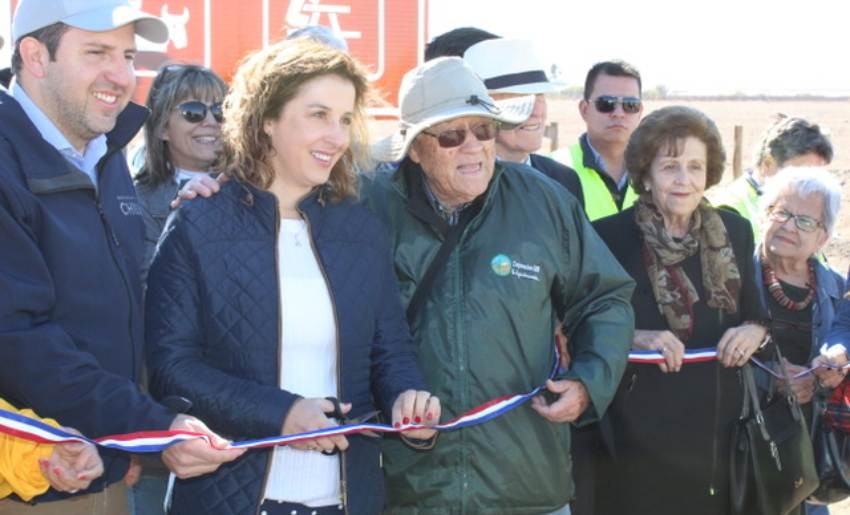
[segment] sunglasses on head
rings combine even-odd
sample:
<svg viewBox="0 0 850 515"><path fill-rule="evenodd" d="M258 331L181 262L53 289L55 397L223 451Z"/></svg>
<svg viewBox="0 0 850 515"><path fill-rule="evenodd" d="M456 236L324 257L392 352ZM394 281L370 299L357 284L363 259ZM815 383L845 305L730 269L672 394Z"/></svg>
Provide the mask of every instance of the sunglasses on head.
<svg viewBox="0 0 850 515"><path fill-rule="evenodd" d="M445 148L453 148L462 145L466 139L467 131L471 132L475 136L478 141L488 141L494 139L500 125L494 121L488 121L473 126L468 129L464 128L454 129L448 129L436 134L426 131L422 131L423 134L436 138L440 147Z"/></svg>
<svg viewBox="0 0 850 515"><path fill-rule="evenodd" d="M209 105L199 101L189 101L180 104L175 107L186 121L194 124L202 122L206 117L208 108L216 122L221 123L223 122L222 102L217 102Z"/></svg>
<svg viewBox="0 0 850 515"><path fill-rule="evenodd" d="M617 104L621 105L624 112L630 114L634 114L639 112L641 107L642 102L640 98L630 96L622 97L610 95L603 95L596 98L593 102L597 111L601 113L610 113L615 111Z"/></svg>

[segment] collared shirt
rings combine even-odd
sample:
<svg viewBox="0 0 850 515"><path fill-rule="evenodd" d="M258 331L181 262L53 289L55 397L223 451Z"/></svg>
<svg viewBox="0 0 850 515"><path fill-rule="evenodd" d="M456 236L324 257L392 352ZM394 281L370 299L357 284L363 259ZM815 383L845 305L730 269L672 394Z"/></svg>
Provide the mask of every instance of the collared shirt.
<svg viewBox="0 0 850 515"><path fill-rule="evenodd" d="M456 225L460 219L460 213L472 203L465 203L458 206L453 210L442 204L433 192L423 172L421 176L426 195L430 204L441 218L445 221L447 225L452 226Z"/></svg>
<svg viewBox="0 0 850 515"><path fill-rule="evenodd" d="M597 170L610 176L607 169L607 166L601 154L595 149L590 141L589 137L586 137L587 146L590 150L593 158L596 164L596 168ZM617 183L617 188L621 193L628 185L629 174L628 170L624 170L623 175Z"/></svg>
<svg viewBox="0 0 850 515"><path fill-rule="evenodd" d="M10 91L12 96L20 105L27 116L39 132L44 140L59 151L69 162L89 177L97 189L97 172L96 167L98 163L108 151L106 135L101 134L88 142L83 154L76 150L73 146L50 119L30 98L21 86L13 79L10 85Z"/></svg>

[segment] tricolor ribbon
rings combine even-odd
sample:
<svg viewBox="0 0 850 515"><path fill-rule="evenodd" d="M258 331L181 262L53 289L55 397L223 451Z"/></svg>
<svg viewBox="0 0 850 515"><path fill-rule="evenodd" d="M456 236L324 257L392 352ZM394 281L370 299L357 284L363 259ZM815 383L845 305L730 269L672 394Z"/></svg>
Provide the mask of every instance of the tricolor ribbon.
<svg viewBox="0 0 850 515"><path fill-rule="evenodd" d="M664 354L656 350L634 350L629 353L628 359L629 363L658 364L666 362ZM717 359L717 351L716 347L707 347L705 348L689 349L685 351L683 358L683 364L705 362ZM783 375L775 371L770 367L753 356L749 359L757 366L777 378L783 379ZM796 379L812 373L818 368L830 368L826 365L819 365L821 366L808 368L789 377L792 379ZM850 364L839 368L845 369L850 368Z"/></svg>
<svg viewBox="0 0 850 515"><path fill-rule="evenodd" d="M160 452L177 443L190 439L201 438L210 443L209 437L201 433L185 431L150 431L108 436L92 439L50 426L40 421L12 412L0 409L0 432L28 440L44 443L87 442L100 447L136 453L151 453ZM454 430L481 424L505 414L521 405L542 391L546 386L539 386L527 393L501 396L486 402L447 422L433 426L427 426L420 424L405 424L395 427L386 424L370 423L350 424L284 436L276 436L230 443L230 448L260 448L290 444L322 437L357 434L362 432L395 433L424 428L430 428L442 431ZM554 378L558 370L559 359L556 352L554 363L548 378Z"/></svg>

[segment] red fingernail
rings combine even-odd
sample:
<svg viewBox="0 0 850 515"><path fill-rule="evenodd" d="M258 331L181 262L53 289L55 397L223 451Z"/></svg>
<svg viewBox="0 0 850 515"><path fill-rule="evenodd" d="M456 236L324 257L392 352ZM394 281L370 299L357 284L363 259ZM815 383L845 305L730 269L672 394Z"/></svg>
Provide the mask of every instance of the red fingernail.
<svg viewBox="0 0 850 515"><path fill-rule="evenodd" d="M56 475L61 477L62 475L61 469L59 467L55 467L54 466L53 471Z"/></svg>
<svg viewBox="0 0 850 515"><path fill-rule="evenodd" d="M409 424L410 421L409 417L404 417L402 422L406 425Z"/></svg>
<svg viewBox="0 0 850 515"><path fill-rule="evenodd" d="M430 420L433 419L433 414L429 412L429 413L426 414L426 419Z"/></svg>
<svg viewBox="0 0 850 515"><path fill-rule="evenodd" d="M400 428L400 424L401 425L399 422L395 422L394 425L395 428Z"/></svg>
<svg viewBox="0 0 850 515"><path fill-rule="evenodd" d="M79 475L78 478L80 480L87 480L89 479L87 475Z"/></svg>
<svg viewBox="0 0 850 515"><path fill-rule="evenodd" d="M417 423L417 424L422 422L422 421L421 417L417 416L414 418L414 422Z"/></svg>

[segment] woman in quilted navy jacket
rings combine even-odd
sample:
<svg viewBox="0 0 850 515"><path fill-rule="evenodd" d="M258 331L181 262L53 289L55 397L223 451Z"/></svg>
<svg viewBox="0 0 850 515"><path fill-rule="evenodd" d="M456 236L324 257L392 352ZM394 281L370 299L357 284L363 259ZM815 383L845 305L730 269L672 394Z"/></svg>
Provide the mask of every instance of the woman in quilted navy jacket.
<svg viewBox="0 0 850 515"><path fill-rule="evenodd" d="M396 286L388 242L380 221L355 202L355 154L366 149L365 123L362 114L368 87L365 73L349 56L332 48L304 39L280 42L248 58L239 69L224 106L224 168L232 178L214 198L194 200L180 208L167 225L150 272L147 296L147 358L154 395L176 398L218 432L236 440L302 432L335 425L331 397L341 400L340 410L347 418L360 418L378 408L397 426L418 425L404 435L419 444L435 435L431 427L440 417L439 400L425 391ZM291 446L252 451L210 475L175 482L171 514L317 513L378 514L383 507L383 486L378 437L353 435L316 439Z"/></svg>

